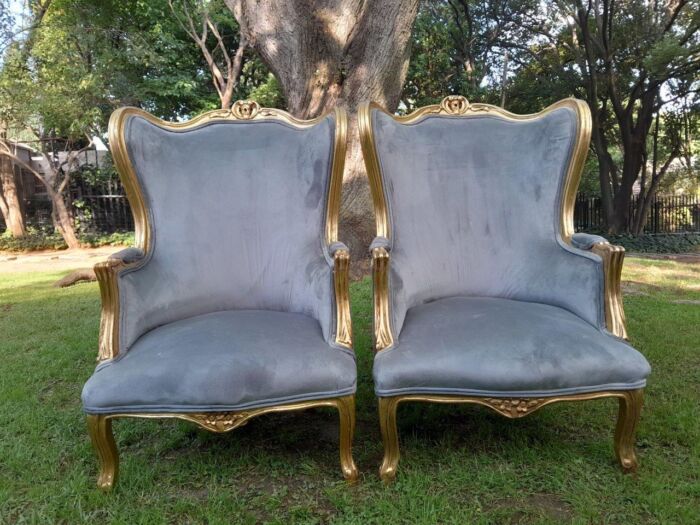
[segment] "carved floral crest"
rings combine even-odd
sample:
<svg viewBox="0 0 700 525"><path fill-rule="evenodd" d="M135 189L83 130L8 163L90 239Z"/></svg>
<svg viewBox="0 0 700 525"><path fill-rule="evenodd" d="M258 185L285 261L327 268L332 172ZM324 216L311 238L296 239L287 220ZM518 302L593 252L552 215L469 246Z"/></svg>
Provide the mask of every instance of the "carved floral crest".
<svg viewBox="0 0 700 525"><path fill-rule="evenodd" d="M250 100L240 100L235 102L231 108L231 112L234 117L240 119L246 120L254 118L261 108L257 102Z"/></svg>
<svg viewBox="0 0 700 525"><path fill-rule="evenodd" d="M441 107L446 113L454 115L460 115L465 113L469 110L470 106L469 101L465 97L458 95L452 95L444 98L441 103Z"/></svg>
<svg viewBox="0 0 700 525"><path fill-rule="evenodd" d="M531 398L521 399L517 398L513 399L501 398L486 398L485 401L495 410L505 416L514 418L518 417L522 417L541 407L546 400L542 398Z"/></svg>
<svg viewBox="0 0 700 525"><path fill-rule="evenodd" d="M251 416L249 412L222 412L218 413L190 414L188 418L209 430L217 432L225 432L242 425L246 423Z"/></svg>

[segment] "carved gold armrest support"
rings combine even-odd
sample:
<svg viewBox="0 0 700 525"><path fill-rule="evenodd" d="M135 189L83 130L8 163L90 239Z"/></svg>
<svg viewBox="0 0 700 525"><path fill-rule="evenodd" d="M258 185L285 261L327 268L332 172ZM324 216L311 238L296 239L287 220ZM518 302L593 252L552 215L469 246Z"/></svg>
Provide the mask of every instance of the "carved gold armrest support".
<svg viewBox="0 0 700 525"><path fill-rule="evenodd" d="M350 255L348 249L339 249L333 254L334 260L334 286L336 302L336 335L335 339L337 344L351 348L352 346L352 332L350 308L349 295L349 277Z"/></svg>
<svg viewBox="0 0 700 525"><path fill-rule="evenodd" d="M374 290L373 294L374 298L374 342L376 351L380 351L393 345L394 341L391 327L390 316L389 289L389 271L390 255L386 248L382 247L372 248L373 286Z"/></svg>
<svg viewBox="0 0 700 525"><path fill-rule="evenodd" d="M98 263L94 266L94 271L99 284L102 306L100 326L98 362L104 361L116 357L119 350L119 294L117 276L120 269L127 265L121 260L110 259L106 261Z"/></svg>
<svg viewBox="0 0 700 525"><path fill-rule="evenodd" d="M128 249L113 255L110 259L96 264L94 270L99 285L102 305L99 340L99 348L97 361L100 362L111 359L117 356L119 352L119 330L120 308L118 282L117 276L121 270L138 263L143 254L140 250Z"/></svg>
<svg viewBox="0 0 700 525"><path fill-rule="evenodd" d="M601 257L603 261L604 277L604 288L605 320L608 331L618 337L628 339L625 324L625 317L622 298L621 285L621 273L624 259L625 251L622 246L618 246L605 242L599 242L592 245L590 250Z"/></svg>

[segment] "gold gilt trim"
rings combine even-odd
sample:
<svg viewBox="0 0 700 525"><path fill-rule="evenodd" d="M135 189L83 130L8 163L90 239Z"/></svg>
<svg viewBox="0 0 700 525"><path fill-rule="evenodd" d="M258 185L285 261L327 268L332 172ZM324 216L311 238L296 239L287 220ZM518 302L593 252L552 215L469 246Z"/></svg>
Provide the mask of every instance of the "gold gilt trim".
<svg viewBox="0 0 700 525"><path fill-rule="evenodd" d="M188 131L214 122L237 121L277 121L301 129L312 127L325 119L330 113L311 120L299 120L283 110L261 107L257 102L249 100L238 100L228 109L209 111L184 122L169 122L158 118L138 108L128 107L117 109L110 118L108 136L113 159L126 193L134 217L135 229L135 246L148 255L152 246L152 235L149 212L145 197L129 155L126 143L126 125L131 117L140 117L163 129L173 131ZM96 266L95 270L101 291L102 303L102 312L100 334L99 361L116 357L119 351L119 294L117 277L120 271L128 266L120 261L107 261ZM332 164L325 217L324 236L326 243L331 244L337 240L340 203L340 196L347 143L347 112L337 107L334 111L335 119L335 131ZM336 294L336 310L342 313L343 324L342 329L343 339L338 343L350 346L349 303L348 294Z"/></svg>
<svg viewBox="0 0 700 525"><path fill-rule="evenodd" d="M573 98L569 98L556 102L538 113L522 115L515 114L497 106L480 103L470 103L464 96L452 95L444 98L440 104L424 106L405 116L392 115L379 105L373 102L363 103L358 110L358 124L361 136L361 142L374 203L377 235L389 238L391 234L386 201L372 123L371 112L376 109L385 113L399 123L412 125L429 116L442 116L462 118L478 117L486 114L510 121L529 121L541 119L550 113L562 108L568 108L576 113L578 123L574 147L563 185L560 226L562 237L568 244L574 232L573 219L573 211L576 194L590 143L591 129L591 120L590 111L586 102Z"/></svg>
<svg viewBox="0 0 700 525"><path fill-rule="evenodd" d="M102 309L100 323L98 354L98 362L113 359L119 353L119 325L120 311L118 281L117 277L120 269L125 267L124 262L117 260L108 260L95 264L94 270L100 289Z"/></svg>
<svg viewBox="0 0 700 525"><path fill-rule="evenodd" d="M334 257L334 267L333 271L334 285L334 289L336 301L336 333L335 340L337 344L350 348L352 348L352 328L349 295L349 278L350 256L349 251L345 249L340 249L335 252Z"/></svg>
<svg viewBox="0 0 700 525"><path fill-rule="evenodd" d="M87 415L88 429L100 466L97 484L101 490L111 490L117 482L119 469L119 457L112 430L112 420L120 418L165 419L180 419L194 423L211 432L224 433L244 425L252 418L271 413L294 411L320 407L330 407L338 409L340 421L340 462L343 475L348 482L355 482L358 478L358 471L352 456L352 445L355 423L355 400L353 395L335 398L313 400L241 411L234 411L203 413L160 413L148 414L128 413L101 415Z"/></svg>
<svg viewBox="0 0 700 525"><path fill-rule="evenodd" d="M591 251L600 256L603 262L604 280L604 290L605 320L606 326L609 332L616 336L624 339L628 339L621 287L621 275L625 254L625 249L621 246L612 245L606 242L592 244Z"/></svg>
<svg viewBox="0 0 700 525"><path fill-rule="evenodd" d="M158 118L143 110L133 107L125 107L117 109L110 118L108 136L114 162L127 195L134 216L135 226L135 247L142 249L147 255L151 246L152 238L147 205L127 149L125 134L127 121L132 117L138 116L163 129L173 131L188 131L214 122L235 121L253 121L264 120L281 122L300 129L312 127L326 118L328 113L312 120L297 119L285 111L273 108L264 108L254 101L239 100L235 102L230 109L213 110L199 115L188 121L182 122L169 122ZM335 144L332 177L332 188L339 169L342 185L342 172L346 142L347 117L343 110L336 108L335 113L337 121L335 140L341 139L342 144ZM337 232L337 219L335 219L336 227Z"/></svg>
<svg viewBox="0 0 700 525"><path fill-rule="evenodd" d="M355 406L354 395L337 398L314 400L241 411L212 413L184 413L87 415L88 429L100 463L98 486L105 490L111 489L116 482L118 474L118 454L112 431L112 419L128 417L154 419L173 418L187 420L213 432L228 432L247 423L251 418L268 413L299 410L316 407L336 407L340 416L340 458L343 475L350 481L356 481L358 474L351 452L355 421ZM152 248L152 231L145 197L128 154L125 136L126 125L130 117L138 116L163 129L174 131L187 131L213 122L262 120L277 121L302 129L311 127L325 119L327 114L312 120L299 120L281 110L261 107L254 101L236 101L231 109L210 111L185 122L166 122L138 108L128 107L119 109L112 114L109 126L109 140L114 160L133 212L136 232L135 245L146 256ZM119 351L119 298L118 275L122 270L138 265L140 261L127 263L115 258L95 265L95 272L100 285L102 311L98 360L102 361L116 357ZM337 240L340 194L347 141L347 115L343 109L335 109L336 118L333 156L325 219L324 239L329 244ZM348 286L349 252L340 249L334 256L334 286L336 297L338 330L337 341L346 346L351 345L351 331Z"/></svg>
<svg viewBox="0 0 700 525"><path fill-rule="evenodd" d="M327 207L325 229L325 238L328 245L338 241L338 229L342 186L344 169L347 146L347 137L348 119L346 111L341 108L335 108L335 136Z"/></svg>
<svg viewBox="0 0 700 525"><path fill-rule="evenodd" d="M422 402L448 404L474 404L487 407L508 418L513 419L521 418L531 414L543 407L552 403L582 401L609 398L618 398L619 402L618 418L615 431L614 444L615 453L624 473L635 472L638 466L635 450L635 432L640 416L643 403L643 389L598 392L551 397L521 398L504 398L415 394L379 398L379 417L384 449L383 461L378 473L385 483L391 483L395 478L400 457L397 424L397 407L402 402Z"/></svg>
<svg viewBox="0 0 700 525"><path fill-rule="evenodd" d="M374 318L373 322L374 342L375 350L380 351L392 346L394 342L393 334L391 324L391 316L389 294L389 270L390 256L388 251L383 246L372 250L373 289L374 307Z"/></svg>
<svg viewBox="0 0 700 525"><path fill-rule="evenodd" d="M362 149L369 180L375 214L376 235L391 239L391 229L387 200L376 145L371 115L373 110L379 110L391 116L395 121L407 125L412 125L430 116L440 116L458 118L467 118L476 117L486 114L510 121L530 121L539 119L558 109L567 108L574 111L577 117L577 130L572 154L563 184L560 215L560 228L562 239L569 245L574 232L573 221L573 213L576 194L590 141L591 127L591 120L589 108L585 102L571 98L562 100L551 105L539 113L524 115L513 114L497 106L480 103L470 103L464 96L452 95L443 99L441 103L420 108L405 116L392 115L379 105L373 102L366 102L361 105L358 112L358 122ZM389 255L375 250L373 254L375 307L375 346L378 351L393 344L394 338L391 330L388 282L388 273Z"/></svg>

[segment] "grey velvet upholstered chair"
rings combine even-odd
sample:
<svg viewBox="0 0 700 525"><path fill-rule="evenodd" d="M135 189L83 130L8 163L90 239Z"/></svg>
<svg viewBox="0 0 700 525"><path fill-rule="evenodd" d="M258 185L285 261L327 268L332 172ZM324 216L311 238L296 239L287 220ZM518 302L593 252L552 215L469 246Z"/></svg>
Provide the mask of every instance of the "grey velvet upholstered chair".
<svg viewBox="0 0 700 525"><path fill-rule="evenodd" d="M339 202L346 145L347 118L342 109L312 121L300 121L279 110L262 108L253 101L237 101L230 110L211 111L185 123L167 123L135 108L121 108L111 117L109 134L113 155L133 211L136 227L136 247L119 253L95 267L101 291L102 305L98 366L83 388L82 399L92 441L100 462L99 487L109 490L117 479L118 457L111 426L113 418L183 418L213 432L227 432L262 414L318 407L335 407L340 413L340 459L343 475L351 481L358 477L351 453L355 416L356 364L352 349L348 289L349 250L337 240Z"/></svg>
<svg viewBox="0 0 700 525"><path fill-rule="evenodd" d="M377 236L371 247L373 261L375 358L373 371L385 452L379 475L387 482L395 477L399 456L396 416L397 405L404 402L471 403L486 406L511 419L526 416L552 402L618 398L620 407L614 446L623 470L635 470L634 434L642 403L642 392L651 368L643 356L627 344L619 283L624 250L596 236L573 234L573 208L575 196L590 139L590 113L585 103L572 99L564 100L535 115L518 116L491 105L470 103L461 96L449 96L439 105L427 106L405 117L393 117L374 104L363 105L358 116L364 156L370 178L376 217Z"/></svg>

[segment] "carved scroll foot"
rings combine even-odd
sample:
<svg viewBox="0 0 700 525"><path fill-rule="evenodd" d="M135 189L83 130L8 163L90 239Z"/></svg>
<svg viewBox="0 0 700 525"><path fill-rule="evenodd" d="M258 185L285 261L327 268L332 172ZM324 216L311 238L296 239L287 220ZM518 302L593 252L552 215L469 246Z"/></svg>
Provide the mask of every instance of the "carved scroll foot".
<svg viewBox="0 0 700 525"><path fill-rule="evenodd" d="M631 473L636 471L638 465L635 450L635 432L640 416L643 403L643 389L637 389L624 392L624 396L619 398L619 412L615 436L615 452L624 473Z"/></svg>
<svg viewBox="0 0 700 525"><path fill-rule="evenodd" d="M379 470L379 474L384 483L388 484L392 482L395 478L400 455L399 448L397 425L396 415L399 398L385 397L378 398L380 425L384 449L384 458Z"/></svg>
<svg viewBox="0 0 700 525"><path fill-rule="evenodd" d="M359 473L352 456L352 445L354 433L355 421L355 400L354 396L348 396L338 399L337 406L340 418L340 458L341 468L343 475L348 482L353 483L357 481Z"/></svg>
<svg viewBox="0 0 700 525"><path fill-rule="evenodd" d="M112 431L112 423L108 416L92 415L87 415L87 421L88 429L93 446L98 458L100 466L100 470L97 482L98 488L105 491L110 491L116 483L118 475L118 453Z"/></svg>

